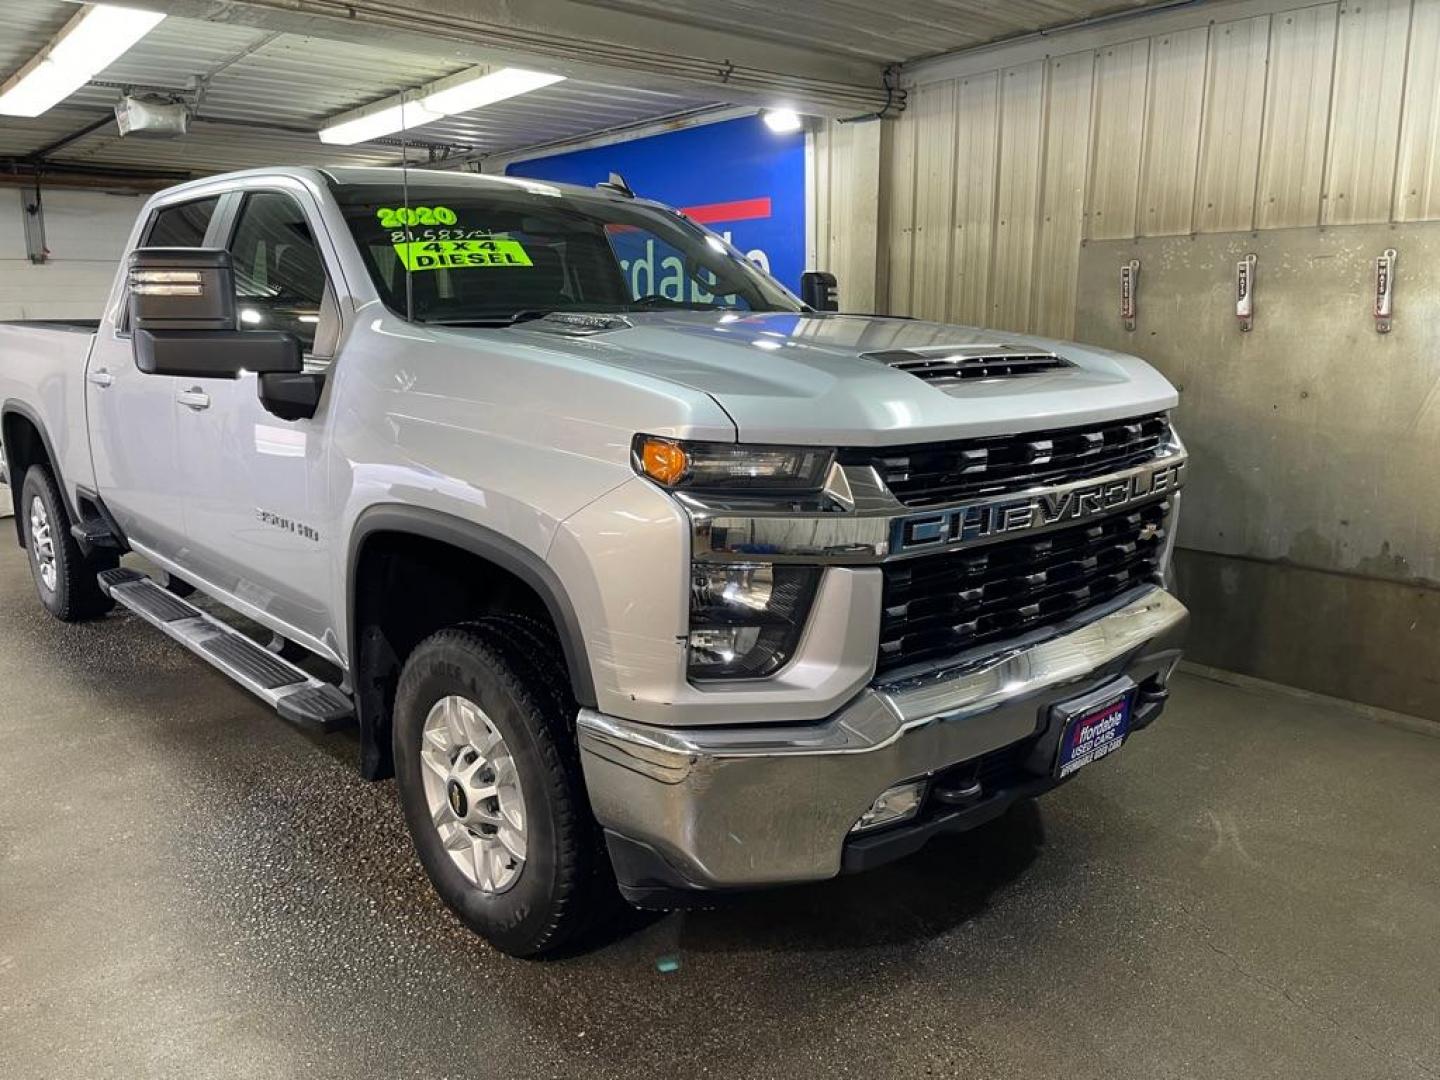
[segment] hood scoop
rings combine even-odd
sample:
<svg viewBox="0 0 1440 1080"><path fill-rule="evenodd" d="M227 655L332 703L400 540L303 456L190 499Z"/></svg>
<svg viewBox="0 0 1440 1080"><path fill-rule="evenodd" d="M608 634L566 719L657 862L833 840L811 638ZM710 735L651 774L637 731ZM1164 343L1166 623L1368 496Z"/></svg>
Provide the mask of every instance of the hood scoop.
<svg viewBox="0 0 1440 1080"><path fill-rule="evenodd" d="M881 363L937 386L954 385L968 380L1012 378L1043 373L1076 366L1070 361L1053 353L1014 346L1013 345L930 346L903 350L891 350L862 354L865 359Z"/></svg>
<svg viewBox="0 0 1440 1080"><path fill-rule="evenodd" d="M597 313L571 312L552 312L528 325L529 329L546 331L570 336L583 337L605 332L632 328L634 323L620 315Z"/></svg>

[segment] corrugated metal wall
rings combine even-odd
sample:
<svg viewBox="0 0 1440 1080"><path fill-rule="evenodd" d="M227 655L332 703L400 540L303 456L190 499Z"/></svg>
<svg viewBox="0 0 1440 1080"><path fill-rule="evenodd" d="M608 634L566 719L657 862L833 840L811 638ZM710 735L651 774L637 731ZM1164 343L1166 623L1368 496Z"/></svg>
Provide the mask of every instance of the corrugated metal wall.
<svg viewBox="0 0 1440 1080"><path fill-rule="evenodd" d="M1165 32L1064 53L1064 34L1051 42L1055 54L1018 65L920 83L890 135L881 236L889 268L883 306L896 313L1068 336L1073 330L1080 241L1440 218L1440 0L1366 0L1296 7L1218 22L1207 6L1194 8L1190 28L1167 16ZM1128 24L1133 33L1146 29L1143 19Z"/></svg>
<svg viewBox="0 0 1440 1080"><path fill-rule="evenodd" d="M879 122L829 123L811 134L807 159L807 267L834 271L840 281L842 307L851 312L877 312L885 302L882 265L877 248L882 193L880 167L884 129Z"/></svg>

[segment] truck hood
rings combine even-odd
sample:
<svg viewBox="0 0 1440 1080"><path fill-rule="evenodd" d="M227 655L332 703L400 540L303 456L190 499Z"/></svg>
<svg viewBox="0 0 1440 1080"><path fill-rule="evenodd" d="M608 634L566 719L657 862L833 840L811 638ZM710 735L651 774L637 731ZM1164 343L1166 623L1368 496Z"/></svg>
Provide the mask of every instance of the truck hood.
<svg viewBox="0 0 1440 1080"><path fill-rule="evenodd" d="M538 320L501 332L635 375L661 379L710 395L733 420L741 441L854 446L887 445L989 435L1091 423L1169 409L1177 403L1177 393L1164 377L1136 357L1050 339L898 318L819 314L674 311L651 313ZM886 362L909 350L923 350L917 358L944 356L947 349L974 353L979 346L1055 353L1069 364L1037 373L936 384Z"/></svg>

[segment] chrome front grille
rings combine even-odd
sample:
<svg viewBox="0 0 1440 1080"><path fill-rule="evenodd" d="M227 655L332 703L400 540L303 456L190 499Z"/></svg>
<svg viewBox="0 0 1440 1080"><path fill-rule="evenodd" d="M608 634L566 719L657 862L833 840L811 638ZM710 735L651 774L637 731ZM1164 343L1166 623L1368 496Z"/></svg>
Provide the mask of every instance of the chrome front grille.
<svg viewBox="0 0 1440 1080"><path fill-rule="evenodd" d="M845 464L872 465L891 493L907 507L927 507L1097 476L1141 463L1156 456L1169 442L1170 428L1166 414L1158 413L1137 418L1043 431L873 450L842 451Z"/></svg>
<svg viewBox="0 0 1440 1080"><path fill-rule="evenodd" d="M1010 638L1062 620L1117 597L1134 586L1159 581L1170 503L1167 499L1042 535L884 564L883 612L877 670L882 671L951 656L973 647Z"/></svg>

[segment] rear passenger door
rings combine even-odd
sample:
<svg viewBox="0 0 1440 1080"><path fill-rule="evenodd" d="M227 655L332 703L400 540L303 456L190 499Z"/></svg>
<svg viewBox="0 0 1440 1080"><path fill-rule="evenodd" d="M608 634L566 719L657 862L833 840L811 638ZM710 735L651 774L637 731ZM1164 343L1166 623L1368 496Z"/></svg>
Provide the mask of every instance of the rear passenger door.
<svg viewBox="0 0 1440 1080"><path fill-rule="evenodd" d="M143 374L135 365L127 313L124 305L114 325L101 324L86 372L86 398L96 485L108 508L133 544L172 560L182 555L185 539L182 489L177 483L177 380L170 376ZM220 195L168 203L153 211L140 236L140 246L203 247L213 231Z"/></svg>
<svg viewBox="0 0 1440 1080"><path fill-rule="evenodd" d="M327 642L330 629L325 589L329 576L326 523L319 519L326 505L324 454L329 410L329 388L314 419L291 422L277 418L261 406L255 374L233 379L181 379L190 406L179 417L180 463L186 478L187 567L228 595L238 607L280 632L314 649ZM226 221L220 243L232 253L239 329L291 331L302 341L309 369L327 369L333 356L340 320L317 230L318 212L305 191L267 189L240 192L223 212Z"/></svg>

